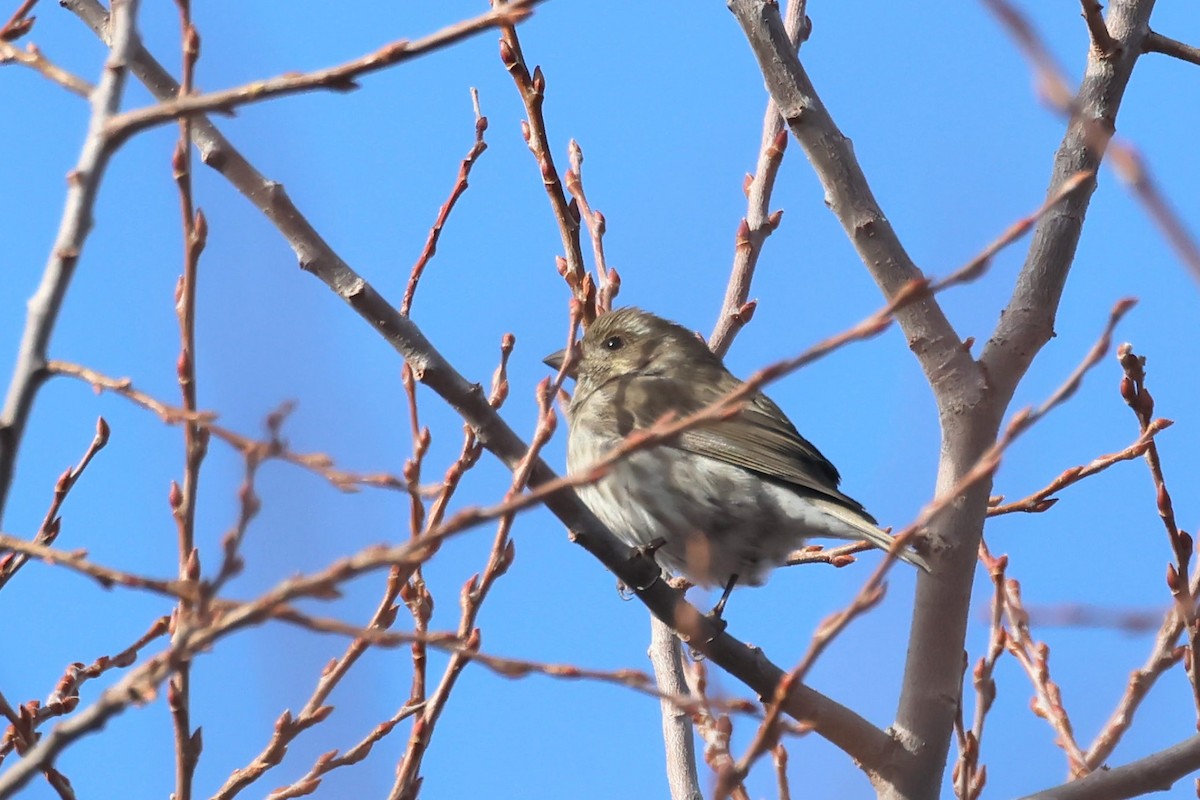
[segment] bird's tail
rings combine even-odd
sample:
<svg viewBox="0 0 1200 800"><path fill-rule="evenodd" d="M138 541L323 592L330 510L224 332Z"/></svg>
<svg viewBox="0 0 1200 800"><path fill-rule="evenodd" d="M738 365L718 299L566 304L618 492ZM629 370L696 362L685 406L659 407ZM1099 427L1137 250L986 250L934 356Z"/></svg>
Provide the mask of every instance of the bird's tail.
<svg viewBox="0 0 1200 800"><path fill-rule="evenodd" d="M849 508L832 502L819 500L815 503L827 514L845 525L849 529L842 531L828 530L828 534L841 538L865 541L876 547L886 551L891 551L895 541L893 537L873 524L869 519ZM927 572L931 569L928 562L911 548L906 547L897 552L897 557Z"/></svg>

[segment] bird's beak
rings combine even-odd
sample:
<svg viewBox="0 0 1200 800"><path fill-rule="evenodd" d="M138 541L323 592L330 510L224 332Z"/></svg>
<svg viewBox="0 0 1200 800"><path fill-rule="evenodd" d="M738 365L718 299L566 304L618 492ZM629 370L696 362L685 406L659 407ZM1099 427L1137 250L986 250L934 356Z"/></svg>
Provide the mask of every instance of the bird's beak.
<svg viewBox="0 0 1200 800"><path fill-rule="evenodd" d="M564 348L549 355L543 359L543 363L556 371L561 370L568 356L568 350ZM578 353L576 352L572 363L566 375L573 379L577 377L575 368L578 361Z"/></svg>

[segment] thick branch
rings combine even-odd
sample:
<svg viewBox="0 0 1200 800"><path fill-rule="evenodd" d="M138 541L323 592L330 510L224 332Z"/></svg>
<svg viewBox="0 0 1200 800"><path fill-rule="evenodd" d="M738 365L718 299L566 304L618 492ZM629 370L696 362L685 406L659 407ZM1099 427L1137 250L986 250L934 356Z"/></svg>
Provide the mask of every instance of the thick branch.
<svg viewBox="0 0 1200 800"><path fill-rule="evenodd" d="M1157 791L1166 791L1178 780L1200 768L1200 734L1164 750L1120 767L1094 772L1083 778L1027 796L1022 800L1121 800Z"/></svg>
<svg viewBox="0 0 1200 800"><path fill-rule="evenodd" d="M68 190L59 229L38 289L30 300L16 364L0 418L0 520L4 508L25 426L37 392L48 375L46 370L47 348L71 279L92 223L92 209L112 150L111 143L105 134L106 123L118 110L130 57L138 46L134 23L137 5L136 0L114 3L114 32L111 52L104 66L103 74L92 97L92 114L84 143L75 167L68 175Z"/></svg>

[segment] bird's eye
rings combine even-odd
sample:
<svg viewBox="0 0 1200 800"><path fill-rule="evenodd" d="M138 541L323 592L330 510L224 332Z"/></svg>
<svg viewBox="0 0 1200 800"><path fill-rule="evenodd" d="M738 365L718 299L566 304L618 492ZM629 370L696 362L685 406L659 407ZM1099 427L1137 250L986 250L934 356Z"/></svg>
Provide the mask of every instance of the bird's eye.
<svg viewBox="0 0 1200 800"><path fill-rule="evenodd" d="M624 344L623 339L619 336L613 335L604 340L603 345L607 350L613 351L621 349Z"/></svg>

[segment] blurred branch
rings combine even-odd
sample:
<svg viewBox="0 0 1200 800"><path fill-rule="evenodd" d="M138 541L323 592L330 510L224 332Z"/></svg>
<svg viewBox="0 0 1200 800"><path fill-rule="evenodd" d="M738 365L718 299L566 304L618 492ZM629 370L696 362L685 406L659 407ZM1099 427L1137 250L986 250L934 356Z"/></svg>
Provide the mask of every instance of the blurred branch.
<svg viewBox="0 0 1200 800"><path fill-rule="evenodd" d="M76 166L68 175L68 188L59 228L38 288L28 303L26 321L7 395L0 413L0 521L3 513L26 423L37 392L48 376L46 365L48 344L92 221L92 209L112 151L112 144L105 132L108 121L118 110L129 63L138 47L135 26L138 0L115 0L113 4L113 43L97 88L92 95L92 111L87 133Z"/></svg>
<svg viewBox="0 0 1200 800"><path fill-rule="evenodd" d="M1108 57L1095 48L1090 51L1084 77L1077 93L1071 94L1065 74L1028 20L1007 0L984 0L1030 61L1042 96L1069 121L1067 131L1057 151L1050 183L1051 188L1072 171L1097 170L1106 153L1110 153L1114 170L1129 184L1193 275L1200 279L1200 249L1140 165L1134 147L1113 138L1118 110L1137 59L1144 51L1151 34L1149 24L1154 0L1125 0L1113 4L1105 26L1116 46ZM993 375L1001 368L1014 387L1036 353L1052 334L1053 321L1095 184L1094 180L1085 192L1078 195L1057 214L1039 224L1012 298L982 358ZM1050 300L1047 309L1038 311L1037 300Z"/></svg>
<svg viewBox="0 0 1200 800"><path fill-rule="evenodd" d="M31 28L37 17L30 17L29 15L38 0L23 0L10 18L0 29L0 41L9 42L24 36Z"/></svg>
<svg viewBox="0 0 1200 800"><path fill-rule="evenodd" d="M0 33L0 65L7 63L17 63L35 70L50 80L68 90L84 98L89 97L95 88L91 83L63 69L47 59L35 44L29 43L23 49L7 41Z"/></svg>

